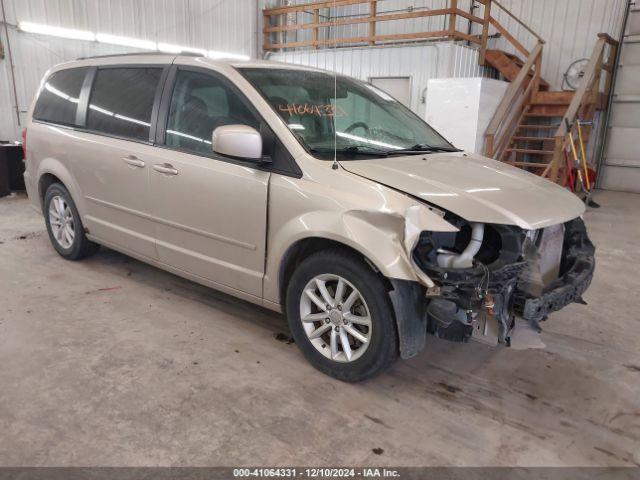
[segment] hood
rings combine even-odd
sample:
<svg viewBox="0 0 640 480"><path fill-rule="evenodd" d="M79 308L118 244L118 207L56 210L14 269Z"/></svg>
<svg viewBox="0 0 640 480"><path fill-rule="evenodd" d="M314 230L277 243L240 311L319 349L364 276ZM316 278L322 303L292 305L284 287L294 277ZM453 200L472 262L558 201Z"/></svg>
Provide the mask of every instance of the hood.
<svg viewBox="0 0 640 480"><path fill-rule="evenodd" d="M564 188L540 177L513 166L478 155L456 152L448 153L379 158L367 160L342 161L341 166L347 171L404 192L451 212L469 221L487 223L516 225L527 230L537 229L565 222L583 214L585 207L578 197Z"/></svg>

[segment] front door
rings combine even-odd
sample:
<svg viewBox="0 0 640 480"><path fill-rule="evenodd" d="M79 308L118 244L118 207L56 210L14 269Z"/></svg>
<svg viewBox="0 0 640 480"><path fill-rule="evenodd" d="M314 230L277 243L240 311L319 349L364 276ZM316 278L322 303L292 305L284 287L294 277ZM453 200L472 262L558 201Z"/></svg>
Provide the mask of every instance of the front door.
<svg viewBox="0 0 640 480"><path fill-rule="evenodd" d="M253 164L223 157L212 153L211 137L213 130L220 125L245 124L259 129L260 123L248 107L243 96L223 78L212 73L179 68L173 77L171 99L166 121L165 148L158 148L150 173L150 185L158 253L161 261L176 268L210 281L256 297L261 297L265 255L267 204L269 172L259 169Z"/></svg>

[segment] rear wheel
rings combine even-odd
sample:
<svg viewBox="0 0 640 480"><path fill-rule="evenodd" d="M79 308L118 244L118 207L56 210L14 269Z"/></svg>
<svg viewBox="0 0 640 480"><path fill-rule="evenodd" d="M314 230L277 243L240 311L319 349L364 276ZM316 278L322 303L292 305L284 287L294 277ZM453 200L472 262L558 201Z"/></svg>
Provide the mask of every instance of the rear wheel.
<svg viewBox="0 0 640 480"><path fill-rule="evenodd" d="M393 312L384 282L363 260L352 254L337 250L316 253L303 261L294 272L287 290L287 317L292 334L301 351L314 367L326 374L345 381L356 382L375 376L390 366L398 358L398 343Z"/></svg>
<svg viewBox="0 0 640 480"><path fill-rule="evenodd" d="M63 257L70 260L79 260L93 254L99 249L99 245L91 241L87 238L77 209L67 189L61 183L53 183L47 189L44 200L44 214L49 238L55 250Z"/></svg>

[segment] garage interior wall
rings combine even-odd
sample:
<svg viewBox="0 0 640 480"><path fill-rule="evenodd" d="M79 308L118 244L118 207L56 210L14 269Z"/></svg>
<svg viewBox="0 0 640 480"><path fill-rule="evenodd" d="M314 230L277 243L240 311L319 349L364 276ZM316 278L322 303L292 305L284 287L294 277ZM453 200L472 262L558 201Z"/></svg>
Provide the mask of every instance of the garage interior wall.
<svg viewBox="0 0 640 480"><path fill-rule="evenodd" d="M22 21L129 37L185 46L248 55L254 58L258 55L257 34L257 0L7 0L3 0L10 45L13 58L16 91L21 124L44 73L55 64L87 56L134 52L142 50L93 42L65 39L22 32L17 30L17 22ZM17 120L5 29L2 25L0 38L5 48L5 58L0 61L0 140L19 140L21 128Z"/></svg>
<svg viewBox="0 0 640 480"><path fill-rule="evenodd" d="M574 60L590 57L596 41L597 32L605 32L617 39L621 33L626 0L499 0L501 4L534 30L546 41L542 73L543 78L549 82L553 90L561 90L563 75ZM444 29L448 20L445 16L408 19L389 22L378 22L376 32L382 35L406 32L433 31ZM378 0L378 14L425 10L447 8L448 0ZM494 6L491 13L501 24L524 45L530 48L535 42L534 37L502 10ZM320 29L320 34L326 38L330 36L351 37L368 35L368 24L357 24L338 27L335 32L329 28ZM336 13L323 8L320 15L343 17L361 17L369 15L369 3L338 7ZM505 39L491 41L490 47L516 53ZM304 23L312 22L312 12L304 12L289 20ZM467 32L469 20L458 16L457 21L458 30ZM304 32L292 32L287 35L298 36L297 40L310 40L311 30ZM469 12L472 7L472 0L458 0L458 8ZM263 5L272 7L284 4L284 0L262 0ZM290 4L306 4L308 0L286 0ZM480 25L475 25L470 33L477 34L481 33ZM473 13L482 12L481 7ZM288 41L295 41L293 36Z"/></svg>

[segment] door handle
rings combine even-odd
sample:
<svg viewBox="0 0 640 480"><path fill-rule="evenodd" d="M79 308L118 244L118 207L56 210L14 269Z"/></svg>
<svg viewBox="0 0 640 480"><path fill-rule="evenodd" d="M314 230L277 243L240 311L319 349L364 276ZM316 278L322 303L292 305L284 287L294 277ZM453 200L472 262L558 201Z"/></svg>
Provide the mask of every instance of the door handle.
<svg viewBox="0 0 640 480"><path fill-rule="evenodd" d="M153 169L161 173L169 175L176 175L178 174L178 170L174 168L172 164L166 163L162 163L164 164L157 164L153 165Z"/></svg>
<svg viewBox="0 0 640 480"><path fill-rule="evenodd" d="M128 155L124 157L123 156L122 160L129 165L132 166L141 168L145 166L145 162L137 158L136 156L132 155Z"/></svg>

